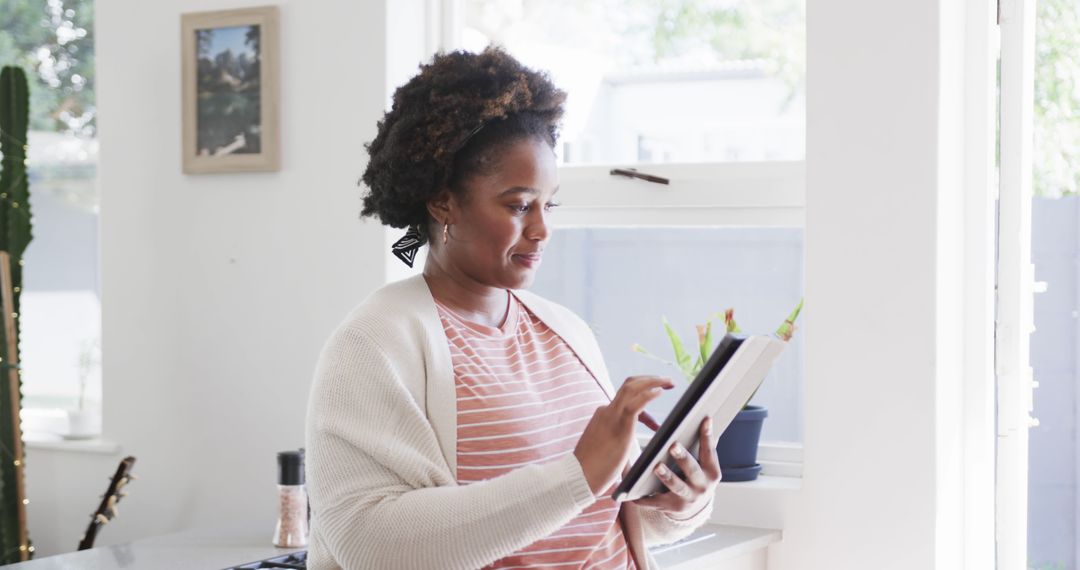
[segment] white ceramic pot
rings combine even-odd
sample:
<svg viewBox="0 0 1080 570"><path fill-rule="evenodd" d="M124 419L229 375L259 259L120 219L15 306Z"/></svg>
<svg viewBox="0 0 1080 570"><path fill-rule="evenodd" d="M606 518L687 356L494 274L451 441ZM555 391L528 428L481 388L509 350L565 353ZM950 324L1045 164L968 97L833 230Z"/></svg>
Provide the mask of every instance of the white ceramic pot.
<svg viewBox="0 0 1080 570"><path fill-rule="evenodd" d="M96 437L100 434L101 423L100 418L100 414L95 410L68 410L68 431L64 437L68 439L88 439Z"/></svg>

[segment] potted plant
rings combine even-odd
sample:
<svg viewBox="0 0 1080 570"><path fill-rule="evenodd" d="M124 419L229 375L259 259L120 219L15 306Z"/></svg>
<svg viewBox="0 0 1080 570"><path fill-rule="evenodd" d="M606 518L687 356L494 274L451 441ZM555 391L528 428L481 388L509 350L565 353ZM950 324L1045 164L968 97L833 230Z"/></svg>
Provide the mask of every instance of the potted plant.
<svg viewBox="0 0 1080 570"><path fill-rule="evenodd" d="M724 480L730 482L755 480L762 469L756 460L761 431L767 412L766 407L749 405L754 392L732 422L720 436L716 449ZM671 362L652 355L638 343L631 346L634 351L672 366L679 370L688 381L693 381L708 359L714 349L712 329L712 318L722 317L727 334L741 332L734 318L734 310L729 308L722 315L716 314L703 325L697 325L698 348L696 358L687 350L680 337L665 317L661 320L672 347L675 361ZM798 304L773 335L787 342L795 332L795 322L803 307L803 300Z"/></svg>
<svg viewBox="0 0 1080 570"><path fill-rule="evenodd" d="M63 436L67 439L89 439L97 436L100 431L100 416L97 410L86 405L86 391L90 376L96 369L99 363L98 353L100 349L96 338L84 341L79 355L79 377L80 389L77 409L68 410L68 432Z"/></svg>

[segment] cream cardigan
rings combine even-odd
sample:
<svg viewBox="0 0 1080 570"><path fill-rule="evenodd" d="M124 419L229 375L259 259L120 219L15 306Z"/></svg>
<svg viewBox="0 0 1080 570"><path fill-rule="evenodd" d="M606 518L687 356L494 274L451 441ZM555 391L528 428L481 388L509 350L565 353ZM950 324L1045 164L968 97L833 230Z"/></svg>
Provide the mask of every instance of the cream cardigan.
<svg viewBox="0 0 1080 570"><path fill-rule="evenodd" d="M308 565L309 569L476 569L551 534L595 500L574 454L540 465L527 466L489 480L465 486L456 484L456 396L447 340L425 278L417 276L384 286L353 310L328 340L320 356L308 404L306 428L306 471L312 518ZM688 520L677 520L662 512L623 502L620 515L631 555L641 570L657 568L644 545L671 542L686 536L707 519L713 506L708 506ZM570 310L522 290L514 294L573 349L610 397L615 394L597 343L587 325Z"/></svg>

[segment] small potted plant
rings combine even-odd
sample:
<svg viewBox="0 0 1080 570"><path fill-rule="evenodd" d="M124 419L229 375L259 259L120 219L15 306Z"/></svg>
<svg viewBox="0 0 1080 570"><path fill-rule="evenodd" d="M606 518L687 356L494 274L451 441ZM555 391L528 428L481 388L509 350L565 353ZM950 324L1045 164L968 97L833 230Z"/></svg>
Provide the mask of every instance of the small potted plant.
<svg viewBox="0 0 1080 570"><path fill-rule="evenodd" d="M736 417L720 436L716 449L724 480L730 482L756 480L761 468L756 459L761 430L768 411L765 407L748 405L753 393ZM734 310L729 308L722 315L716 314L703 325L697 325L698 347L696 358L687 350L678 334L666 319L662 319L663 326L672 346L675 362L666 361L651 354L639 344L633 344L632 350L677 368L688 381L693 381L708 359L714 349L712 329L712 319L722 316L727 334L741 332L734 318ZM795 308L773 335L787 342L795 332L795 322L803 307L803 300Z"/></svg>
<svg viewBox="0 0 1080 570"><path fill-rule="evenodd" d="M70 439L90 439L100 434L100 416L97 410L87 406L86 397L86 391L90 376L97 368L100 361L98 356L99 348L97 339L88 339L82 343L79 358L79 395L77 409L68 410L68 430L63 438Z"/></svg>

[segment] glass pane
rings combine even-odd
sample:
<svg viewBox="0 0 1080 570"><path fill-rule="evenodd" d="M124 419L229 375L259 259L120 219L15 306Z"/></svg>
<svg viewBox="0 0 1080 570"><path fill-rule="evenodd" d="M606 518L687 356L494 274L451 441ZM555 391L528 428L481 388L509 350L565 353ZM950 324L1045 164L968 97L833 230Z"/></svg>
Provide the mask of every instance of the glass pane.
<svg viewBox="0 0 1080 570"><path fill-rule="evenodd" d="M1080 199L1073 196L1059 199L1035 198L1032 212L1032 256L1037 280L1048 282L1047 291L1034 298L1035 331L1031 338L1031 364L1035 379L1041 384L1034 392L1034 415L1041 423L1029 431L1029 498L1028 551L1029 567L1037 569L1076 569L1078 454L1076 430L1080 375L1076 348L1078 340L1078 282L1077 261L1080 251L1077 239L1077 223L1080 218Z"/></svg>
<svg viewBox="0 0 1080 570"><path fill-rule="evenodd" d="M1080 50L1080 4L1074 0L1041 0L1037 3L1035 76L1034 89L1034 140L1033 189L1036 196L1055 197L1080 193L1080 162L1076 158L1080 143L1080 60L1075 56Z"/></svg>
<svg viewBox="0 0 1080 570"><path fill-rule="evenodd" d="M636 342L664 360L672 360L672 350L660 322L665 315L688 346L697 347L696 325L729 307L735 308L735 320L745 333L773 333L797 304L803 291L803 238L802 229L779 228L757 229L727 228L562 228L554 232L532 290L575 311L594 329L613 382L618 387L628 375L659 374L674 378L678 386L650 404L649 412L662 421L688 384L678 370L631 350ZM806 333L801 316L798 331L752 402L770 409L762 439L773 441L801 442L803 425L803 339ZM716 341L723 335L723 319L713 319Z"/></svg>
<svg viewBox="0 0 1080 570"><path fill-rule="evenodd" d="M476 52L492 42L503 46L529 66L549 71L557 84L569 93L559 155L564 164L802 160L805 155L805 0L686 0L659 2L640 0L467 0L462 47Z"/></svg>
<svg viewBox="0 0 1080 570"><path fill-rule="evenodd" d="M1036 280L1047 282L1047 291L1034 297L1035 332L1031 335L1030 358L1035 380L1033 416L1040 422L1029 431L1028 544L1028 568L1043 570L1062 570L1078 568L1080 494L1080 444L1077 437L1077 411L1080 406L1080 360L1076 359L1080 333L1080 203L1080 161L1075 160L1080 143L1080 60L1074 56L1080 48L1080 4L1073 0L1041 0L1037 3L1034 102L1034 198L1032 206L1032 254Z"/></svg>
<svg viewBox="0 0 1080 570"><path fill-rule="evenodd" d="M100 409L101 389L100 366L100 313L98 263L98 195L95 181L98 150L96 138L94 8L93 0L56 1L3 3L4 26L0 27L0 61L24 68L30 85L30 131L28 137L28 167L31 211L33 218L33 238L24 255L24 278L20 311L23 394L23 422L25 431L67 432L67 410L78 408L81 399L91 415Z"/></svg>
<svg viewBox="0 0 1080 570"><path fill-rule="evenodd" d="M29 408L77 408L81 394L85 405L96 409L100 404L100 315L98 235L98 196L95 182L97 151L96 141L59 133L32 131L29 140L31 201L34 239L26 250L21 315L21 343L25 404Z"/></svg>

